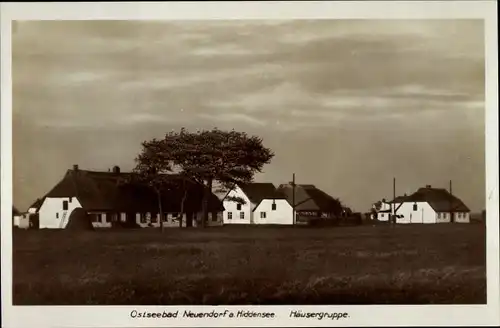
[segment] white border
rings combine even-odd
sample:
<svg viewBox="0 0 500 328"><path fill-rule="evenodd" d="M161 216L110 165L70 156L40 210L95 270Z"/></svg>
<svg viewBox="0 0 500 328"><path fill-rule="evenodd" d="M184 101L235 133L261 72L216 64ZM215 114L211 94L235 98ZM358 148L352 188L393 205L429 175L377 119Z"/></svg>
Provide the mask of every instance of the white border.
<svg viewBox="0 0 500 328"><path fill-rule="evenodd" d="M2 327L77 327L220 326L392 326L412 325L417 326L444 325L455 326L498 325L500 321L499 271L498 158L498 73L497 16L497 1L381 1L353 2L202 2L130 3L1 3L1 164L1 219L2 301ZM252 309L258 311L274 311L277 319L222 319L179 319L175 320L155 319L130 319L129 314L132 309L163 310L169 307L13 307L11 290L12 248L11 216L12 196L12 137L11 28L11 20L29 20L136 19L178 20L197 19L317 19L322 18L361 18L398 19L479 18L485 20L486 67L486 148L487 246L488 305L468 306L459 305L407 306L274 306L258 307L254 306L220 307L229 310ZM291 308L295 309L334 312L348 312L351 316L346 320L291 319L288 314ZM210 310L214 307L195 306L191 307L174 307L182 312L185 308L195 311Z"/></svg>

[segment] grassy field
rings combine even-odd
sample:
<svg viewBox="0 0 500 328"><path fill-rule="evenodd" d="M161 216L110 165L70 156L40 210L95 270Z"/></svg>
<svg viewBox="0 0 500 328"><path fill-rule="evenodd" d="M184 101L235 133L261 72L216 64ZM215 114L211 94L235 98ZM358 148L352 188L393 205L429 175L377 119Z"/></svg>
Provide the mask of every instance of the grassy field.
<svg viewBox="0 0 500 328"><path fill-rule="evenodd" d="M485 254L485 226L478 224L442 224L438 225L333 227L325 228L272 227L225 227L204 229L169 229L163 234L156 230L78 232L60 231L14 231L13 296L15 305L102 305L279 304L468 304L486 303Z"/></svg>

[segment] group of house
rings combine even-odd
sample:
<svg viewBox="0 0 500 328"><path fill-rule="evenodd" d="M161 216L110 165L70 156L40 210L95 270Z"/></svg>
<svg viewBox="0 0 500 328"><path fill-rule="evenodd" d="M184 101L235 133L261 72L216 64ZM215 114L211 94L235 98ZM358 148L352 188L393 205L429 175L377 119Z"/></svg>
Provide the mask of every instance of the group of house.
<svg viewBox="0 0 500 328"><path fill-rule="evenodd" d="M418 223L448 223L452 222L459 223L470 223L470 209L458 198L449 191L441 188L435 188L428 185L424 188L420 188L412 194L396 197L391 201L383 200L373 204L372 209L371 219L379 221L405 224Z"/></svg>
<svg viewBox="0 0 500 328"><path fill-rule="evenodd" d="M170 188L158 194L152 188L129 179L131 173L121 172L117 166L107 172L85 171L74 165L50 191L31 205L26 213L14 213L14 225L21 228L60 229L90 226L94 228L102 228L118 226L160 227L199 226L202 219L202 204L206 186L178 175L167 175L173 185L180 188ZM259 225L264 224L291 225L303 223L310 217L335 218L345 212L339 201L313 185L283 184L277 188L271 183L249 183L235 185L225 193L217 195L210 191L208 206L209 217L206 226L215 226L235 224L250 224Z"/></svg>
<svg viewBox="0 0 500 328"><path fill-rule="evenodd" d="M171 184L180 188L170 188L158 194L155 190L143 184L134 182L130 173L121 172L117 166L107 172L90 171L79 169L78 165L74 165L48 193L34 202L24 214L13 208L14 226L21 228L36 228L59 229L82 227L102 228L118 226L161 227L195 227L201 224L203 196L207 187L179 175L168 175ZM236 184L229 190L217 195L210 191L207 205L209 216L205 226L216 226L237 224L258 225L291 225L307 223L312 218L335 219L347 215L350 210L346 208L336 199L313 185L289 183L280 185L276 188L272 183ZM427 186L410 195L399 196L390 201L383 200L373 204L371 215L372 220L406 224L423 223L470 222L470 210L462 201L445 189L434 188Z"/></svg>

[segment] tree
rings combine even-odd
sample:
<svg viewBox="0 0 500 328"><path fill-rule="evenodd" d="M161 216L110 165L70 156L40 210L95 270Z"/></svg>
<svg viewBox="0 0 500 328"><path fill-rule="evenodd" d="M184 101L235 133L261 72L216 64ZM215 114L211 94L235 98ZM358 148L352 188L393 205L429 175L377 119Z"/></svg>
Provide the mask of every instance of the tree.
<svg viewBox="0 0 500 328"><path fill-rule="evenodd" d="M186 176L200 183L204 186L202 205L202 219L201 224L203 228L208 220L209 200L212 194L213 182L217 181L227 189L233 188L234 184L251 182L255 173L261 172L264 165L269 163L275 154L263 145L262 139L256 136L249 136L246 132L228 131L222 131L216 128L209 130L190 132L183 128L178 132L172 131L166 134L164 139L158 148L151 148L155 153L154 157L161 163L168 163L168 169L176 168Z"/></svg>
<svg viewBox="0 0 500 328"><path fill-rule="evenodd" d="M141 183L149 186L156 192L159 208L159 215L161 230L164 230L162 199L163 192L173 187L171 176L168 174L172 172L172 166L170 161L166 160L164 156L162 156L163 144L163 140L152 139L152 140L142 142L142 151L135 160L136 162L136 166L133 171L133 173L126 182Z"/></svg>

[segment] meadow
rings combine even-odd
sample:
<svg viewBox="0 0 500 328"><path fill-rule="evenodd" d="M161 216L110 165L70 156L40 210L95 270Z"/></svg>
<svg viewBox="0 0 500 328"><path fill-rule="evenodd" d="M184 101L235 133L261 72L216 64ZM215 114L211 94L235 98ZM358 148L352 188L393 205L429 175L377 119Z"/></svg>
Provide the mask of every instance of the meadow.
<svg viewBox="0 0 500 328"><path fill-rule="evenodd" d="M484 304L486 300L486 276L485 226L481 224L442 224L437 225L322 227L238 227L230 226L202 229L168 229L163 233L156 229L91 231L13 231L13 301L15 305L165 305L292 304Z"/></svg>

